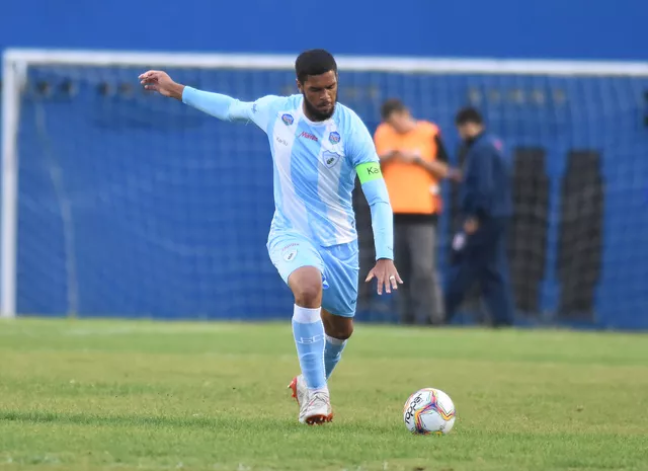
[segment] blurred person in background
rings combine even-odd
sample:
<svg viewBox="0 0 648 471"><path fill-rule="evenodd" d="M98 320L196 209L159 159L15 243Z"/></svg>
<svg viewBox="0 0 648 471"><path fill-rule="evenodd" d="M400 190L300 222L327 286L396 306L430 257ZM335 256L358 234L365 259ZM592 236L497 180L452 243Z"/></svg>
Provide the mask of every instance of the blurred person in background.
<svg viewBox="0 0 648 471"><path fill-rule="evenodd" d="M388 99L382 106L381 112L382 122L378 127L374 137L394 214L395 254L403 279L408 281L400 289L399 300L400 321L405 324L421 323L438 325L444 322L444 305L440 279L436 266L436 238L438 217L442 206L440 191L440 181L445 178L458 178L458 172L448 167L448 157L437 126L429 121L415 119L405 105L397 99Z"/></svg>
<svg viewBox="0 0 648 471"><path fill-rule="evenodd" d="M507 232L512 212L512 184L509 165L505 158L501 141L496 137L486 132L482 116L476 109L468 107L460 110L456 116L455 122L460 136L464 143L466 155L463 171L463 179L460 190L460 212L462 227L452 241L452 261L448 276L446 294L446 321L450 322L467 292L478 279L494 326L507 326L513 323L513 305L507 254Z"/></svg>

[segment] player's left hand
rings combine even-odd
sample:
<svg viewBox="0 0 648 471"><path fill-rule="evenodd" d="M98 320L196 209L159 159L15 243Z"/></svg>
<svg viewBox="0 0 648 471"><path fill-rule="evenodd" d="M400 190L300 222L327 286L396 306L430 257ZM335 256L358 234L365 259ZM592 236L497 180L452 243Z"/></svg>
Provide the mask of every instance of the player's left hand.
<svg viewBox="0 0 648 471"><path fill-rule="evenodd" d="M383 291L383 286L384 286L386 293L391 293L391 289L398 290L398 284L403 284L403 283L392 260L388 259L379 259L376 263L375 267L370 271L365 281L365 282L369 282L376 277L377 283L377 292L380 296Z"/></svg>

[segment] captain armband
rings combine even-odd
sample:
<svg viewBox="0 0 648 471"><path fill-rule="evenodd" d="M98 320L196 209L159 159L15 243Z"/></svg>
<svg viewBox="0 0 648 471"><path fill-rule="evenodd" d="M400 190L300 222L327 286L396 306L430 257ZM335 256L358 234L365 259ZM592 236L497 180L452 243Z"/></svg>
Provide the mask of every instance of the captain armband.
<svg viewBox="0 0 648 471"><path fill-rule="evenodd" d="M361 184L375 180L382 179L382 174L380 164L377 162L367 162L369 163L364 163L357 166L356 170Z"/></svg>

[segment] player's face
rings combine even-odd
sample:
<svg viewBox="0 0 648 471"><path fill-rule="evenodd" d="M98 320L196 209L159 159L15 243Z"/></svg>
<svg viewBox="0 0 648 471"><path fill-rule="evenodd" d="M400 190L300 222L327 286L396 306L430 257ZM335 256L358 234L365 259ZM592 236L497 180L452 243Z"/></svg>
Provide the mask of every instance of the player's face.
<svg viewBox="0 0 648 471"><path fill-rule="evenodd" d="M315 76L310 76L302 83L298 82L298 86L304 97L304 101L308 117L313 120L318 121L326 120L332 116L335 110L335 105L337 101L337 75L334 71L330 71L323 74Z"/></svg>

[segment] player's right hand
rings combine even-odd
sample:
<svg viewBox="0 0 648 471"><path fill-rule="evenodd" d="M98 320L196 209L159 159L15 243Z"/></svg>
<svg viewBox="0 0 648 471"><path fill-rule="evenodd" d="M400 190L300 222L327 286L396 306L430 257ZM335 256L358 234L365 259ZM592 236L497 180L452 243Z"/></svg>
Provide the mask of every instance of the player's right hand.
<svg viewBox="0 0 648 471"><path fill-rule="evenodd" d="M398 288L398 284L404 284L392 260L388 259L379 259L376 263L375 267L370 271L366 278L365 282L370 282L374 277L377 281L377 294L382 295L384 286L386 292L391 293L392 289L397 290Z"/></svg>
<svg viewBox="0 0 648 471"><path fill-rule="evenodd" d="M162 71L150 70L140 75L139 78L140 82L146 90L156 91L162 95L182 100L182 91L184 86L173 81L167 73Z"/></svg>

